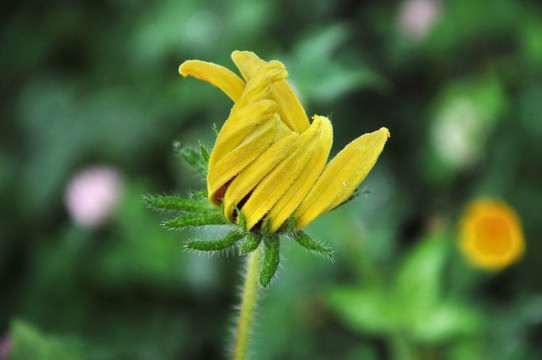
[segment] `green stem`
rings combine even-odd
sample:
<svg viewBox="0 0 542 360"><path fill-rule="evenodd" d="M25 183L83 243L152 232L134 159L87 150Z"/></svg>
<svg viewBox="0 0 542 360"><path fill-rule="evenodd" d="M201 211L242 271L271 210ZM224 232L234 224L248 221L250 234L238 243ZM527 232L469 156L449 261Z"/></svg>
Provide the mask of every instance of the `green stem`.
<svg viewBox="0 0 542 360"><path fill-rule="evenodd" d="M262 249L259 248L248 255L248 260L246 264L246 271L240 312L233 352L233 360L242 360L246 359L250 334L255 310L257 304L257 300L259 285L258 281L262 260Z"/></svg>

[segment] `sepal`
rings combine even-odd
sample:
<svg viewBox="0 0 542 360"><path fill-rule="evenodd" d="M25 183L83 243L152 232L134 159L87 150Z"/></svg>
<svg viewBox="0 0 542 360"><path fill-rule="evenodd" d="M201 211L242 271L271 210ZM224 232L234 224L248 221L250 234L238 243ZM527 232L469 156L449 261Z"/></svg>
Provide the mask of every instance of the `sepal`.
<svg viewBox="0 0 542 360"><path fill-rule="evenodd" d="M262 287L266 287L270 283L274 276L277 270L279 264L280 258L280 242L279 237L264 237L265 250L265 254L261 273L260 274L260 283Z"/></svg>
<svg viewBox="0 0 542 360"><path fill-rule="evenodd" d="M195 226L214 225L223 225L228 224L222 213L216 212L215 213L193 214L187 214L168 221L165 221L162 225L169 228L183 228Z"/></svg>
<svg viewBox="0 0 542 360"><path fill-rule="evenodd" d="M270 232L270 221L268 218L266 221L265 219L262 228L261 226L260 233L264 236L271 236L274 234Z"/></svg>
<svg viewBox="0 0 542 360"><path fill-rule="evenodd" d="M208 164L209 162L210 156L208 151L205 146L201 143L199 144L200 152L201 156L206 163Z"/></svg>
<svg viewBox="0 0 542 360"><path fill-rule="evenodd" d="M202 152L201 147L199 152L190 147L184 146L179 142L174 142L174 148L185 161L192 167L202 176L205 178L207 177L208 169L208 165L206 161Z"/></svg>
<svg viewBox="0 0 542 360"><path fill-rule="evenodd" d="M232 204L235 210L238 221L237 219L238 228L239 227L241 231L244 231L246 228L246 217L245 217L237 206L238 205ZM223 213L225 211L224 207L224 203L222 199L222 209Z"/></svg>
<svg viewBox="0 0 542 360"><path fill-rule="evenodd" d="M202 191L192 194L192 197L201 197L205 199L207 202L208 200L207 201L208 195L209 194L205 191Z"/></svg>
<svg viewBox="0 0 542 360"><path fill-rule="evenodd" d="M310 251L326 257L331 261L334 261L332 249L314 240L302 231L298 231L291 234L293 239L299 244L305 248Z"/></svg>
<svg viewBox="0 0 542 360"><path fill-rule="evenodd" d="M206 200L199 200L174 196L143 195L143 200L146 204L155 209L162 210L166 210L195 213L209 213L213 212L220 213L220 209L212 205Z"/></svg>
<svg viewBox="0 0 542 360"><path fill-rule="evenodd" d="M296 222L296 218L294 217L289 217L288 221L284 224L283 225L283 232L287 233L291 233L295 231Z"/></svg>
<svg viewBox="0 0 542 360"><path fill-rule="evenodd" d="M225 249L232 246L243 238L246 235L235 230L228 233L223 239L207 241L197 240L188 241L185 245L185 248L194 250L205 251L216 251Z"/></svg>
<svg viewBox="0 0 542 360"><path fill-rule="evenodd" d="M262 237L258 234L254 233L248 233L248 234L245 241L240 247L240 253L242 254L246 254L251 252L257 249L262 241Z"/></svg>
<svg viewBox="0 0 542 360"><path fill-rule="evenodd" d="M354 200L361 195L367 195L372 193L372 191L368 190L364 190L360 191L356 189L345 201L333 209L334 210L335 210L350 202Z"/></svg>

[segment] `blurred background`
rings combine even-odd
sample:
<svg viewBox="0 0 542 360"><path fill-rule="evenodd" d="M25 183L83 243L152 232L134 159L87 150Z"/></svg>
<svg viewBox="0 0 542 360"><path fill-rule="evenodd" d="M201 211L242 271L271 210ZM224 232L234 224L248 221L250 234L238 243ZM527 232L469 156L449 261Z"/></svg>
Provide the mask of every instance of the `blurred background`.
<svg viewBox="0 0 542 360"><path fill-rule="evenodd" d="M185 194L205 188L204 180L173 153L172 142L214 145L213 123L220 127L229 112L231 100L207 83L178 76L177 67L186 59L208 60L235 69L229 57L232 50L252 50L264 59L284 61L292 83L308 113L330 116L334 126L333 154L361 134L386 126L392 135L378 163L359 189L371 192L316 220L306 231L335 250L335 264L284 241L278 279L262 295L251 349L252 359L542 359L542 301L540 221L542 210L542 5L538 1L477 0L409 0L380 2L336 1L165 0L41 1L2 2L1 8L0 233L0 359L226 359L234 325L242 259L231 255L208 257L182 251L183 242L191 238L212 239L215 229L175 232L159 227L165 215L149 210L141 201L142 194ZM467 204L483 197L499 199L515 210L522 224L525 241L524 257L497 272L475 266L457 246L459 225Z"/></svg>

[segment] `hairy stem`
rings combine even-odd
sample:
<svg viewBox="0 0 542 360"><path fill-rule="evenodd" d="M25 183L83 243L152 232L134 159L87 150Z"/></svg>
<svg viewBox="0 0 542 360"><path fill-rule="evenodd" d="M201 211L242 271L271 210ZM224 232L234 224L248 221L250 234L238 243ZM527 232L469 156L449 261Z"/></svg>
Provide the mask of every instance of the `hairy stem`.
<svg viewBox="0 0 542 360"><path fill-rule="evenodd" d="M255 309L257 304L258 291L259 287L258 279L262 261L262 249L260 248L252 252L248 256L248 260L246 264L246 269L244 286L242 295L242 299L234 346L233 353L233 360L242 360L246 359L250 334L254 316Z"/></svg>

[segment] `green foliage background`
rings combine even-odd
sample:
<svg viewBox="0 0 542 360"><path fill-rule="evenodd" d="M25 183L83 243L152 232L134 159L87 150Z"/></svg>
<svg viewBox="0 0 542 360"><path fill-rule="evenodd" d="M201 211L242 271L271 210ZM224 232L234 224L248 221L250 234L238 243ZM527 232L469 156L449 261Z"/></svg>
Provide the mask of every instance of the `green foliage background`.
<svg viewBox="0 0 542 360"><path fill-rule="evenodd" d="M126 1L6 1L1 7L0 234L0 333L14 341L9 359L219 359L227 356L238 298L239 270L243 260L235 256L201 256L181 250L186 239L213 237L213 230L171 232L159 227L163 215L149 211L141 201L141 193L182 193L204 188L204 182L172 152L173 142L214 144L212 125L224 122L231 104L228 98L206 83L178 76L177 66L186 59L204 59L234 68L228 56L235 49L254 51L263 58L283 61L308 113L331 116L335 134L333 154L362 133L387 126L393 134L376 166L360 189L372 191L309 225L307 233L335 248L335 264L314 256L295 245L284 244L278 279L262 295L252 349L252 359L542 359L542 301L540 221L542 210L542 6L538 1L462 0L439 3L435 24L424 35L409 35L399 20L406 2L203 0ZM501 197L513 206L523 221L527 244L526 256L519 263L493 275L471 268L454 247L456 224L468 200L481 195ZM97 229L85 229L72 222L63 204L64 188L76 170L98 163L113 165L124 174L126 184L121 201L109 223Z"/></svg>

